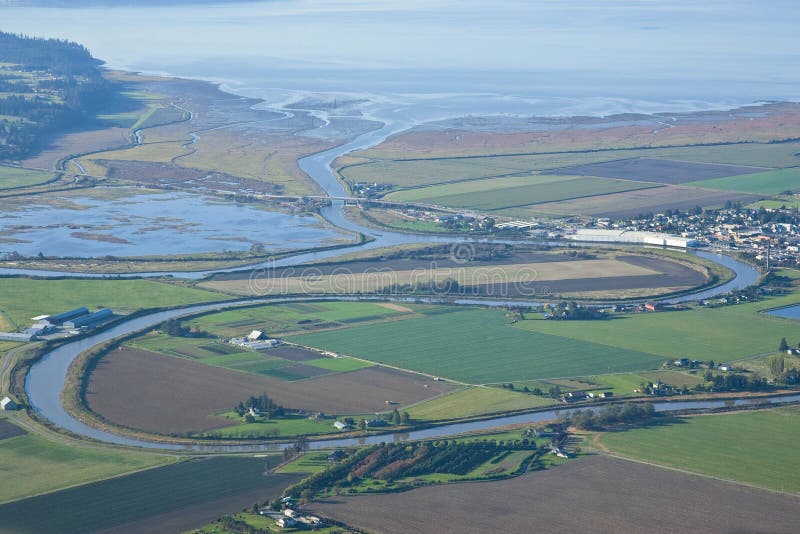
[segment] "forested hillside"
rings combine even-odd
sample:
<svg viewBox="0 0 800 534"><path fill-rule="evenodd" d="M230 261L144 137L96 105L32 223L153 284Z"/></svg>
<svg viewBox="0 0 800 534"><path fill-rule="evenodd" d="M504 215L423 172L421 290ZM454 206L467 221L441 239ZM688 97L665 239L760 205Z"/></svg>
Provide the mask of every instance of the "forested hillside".
<svg viewBox="0 0 800 534"><path fill-rule="evenodd" d="M111 84L103 77L99 67L102 62L93 58L86 48L78 44L63 40L34 38L13 34L0 32L0 160L13 160L25 157L39 148L45 135L79 124L94 110L106 104L113 95Z"/></svg>

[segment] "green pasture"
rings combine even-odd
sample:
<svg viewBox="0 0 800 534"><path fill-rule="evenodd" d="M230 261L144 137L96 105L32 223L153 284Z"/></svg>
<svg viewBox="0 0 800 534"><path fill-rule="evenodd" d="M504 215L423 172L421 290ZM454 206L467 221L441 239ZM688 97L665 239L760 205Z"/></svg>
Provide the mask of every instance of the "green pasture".
<svg viewBox="0 0 800 534"><path fill-rule="evenodd" d="M504 381L654 369L663 361L662 357L632 349L618 348L512 327L501 311L485 309L470 309L398 321L378 323L294 336L290 340L306 345L469 383L484 383Z"/></svg>
<svg viewBox="0 0 800 534"><path fill-rule="evenodd" d="M15 500L75 485L82 484L160 465L171 462L172 458L167 456L120 450L115 451L105 448L82 446L74 446L57 443L32 434L26 434L0 441L0 472L3 482L0 486L0 502ZM0 525L7 525L3 519L3 506L0 506Z"/></svg>
<svg viewBox="0 0 800 534"><path fill-rule="evenodd" d="M54 178L54 174L49 172L35 170L3 165L0 165L0 190L33 186L46 182Z"/></svg>
<svg viewBox="0 0 800 534"><path fill-rule="evenodd" d="M231 438L270 437L293 437L303 435L311 435L328 434L336 432L332 419L324 419L314 420L304 416L295 416L259 421L252 423L243 423L210 431L203 433L207 437ZM237 420L242 420L236 414L230 412L224 415Z"/></svg>
<svg viewBox="0 0 800 534"><path fill-rule="evenodd" d="M745 174L695 182L686 185L706 188L727 190L740 192L771 195L791 191L795 192L800 190L800 167L795 167L751 174Z"/></svg>
<svg viewBox="0 0 800 534"><path fill-rule="evenodd" d="M338 372L344 372L353 371L373 366L372 363L345 357L335 358L325 357L317 359L302 362L303 364Z"/></svg>
<svg viewBox="0 0 800 534"><path fill-rule="evenodd" d="M44 314L52 314L83 306L92 309L103 306L125 313L147 308L174 307L196 303L218 301L230 299L227 295L149 280L77 280L73 279L55 280L20 278L0 278L0 307L18 324L27 325L32 317Z"/></svg>
<svg viewBox="0 0 800 534"><path fill-rule="evenodd" d="M315 302L263 306L230 310L206 315L187 321L190 325L223 337L232 337L244 335L255 329L264 331L270 336L281 332L296 331L313 327L315 323L335 323L354 322L386 318L406 313L392 310L370 302Z"/></svg>
<svg viewBox="0 0 800 534"><path fill-rule="evenodd" d="M800 457L796 453L796 444L800 438L800 407L785 407L770 410L699 416L671 419L642 428L600 434L600 443L615 453L645 461L698 473L765 487L775 490L796 493L800 493Z"/></svg>
<svg viewBox="0 0 800 534"><path fill-rule="evenodd" d="M756 313L754 307L767 304L757 303L710 309L699 308L687 311L631 314L621 315L605 321L551 321L540 319L531 319L519 322L515 326L519 329L602 345L609 349L613 347L657 355L663 359L686 357L691 359L725 361L775 351L782 336L790 338L796 333L796 324L790 320L771 317Z"/></svg>
<svg viewBox="0 0 800 534"><path fill-rule="evenodd" d="M470 387L427 400L412 406L407 410L412 418L416 420L447 420L465 418L490 413L494 413L540 407L551 405L555 402L548 398L508 390L494 387Z"/></svg>

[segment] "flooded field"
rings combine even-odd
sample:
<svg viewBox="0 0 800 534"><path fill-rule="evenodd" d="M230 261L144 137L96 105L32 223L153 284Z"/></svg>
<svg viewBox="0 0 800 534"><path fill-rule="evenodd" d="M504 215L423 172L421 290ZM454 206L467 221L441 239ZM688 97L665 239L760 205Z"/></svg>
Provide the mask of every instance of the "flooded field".
<svg viewBox="0 0 800 534"><path fill-rule="evenodd" d="M295 215L265 210L256 204L238 204L205 196L179 192L159 192L132 189L96 190L66 194L20 197L13 201L5 201L0 216L0 256L16 252L25 256L36 255L74 257L181 255L209 252L246 251L259 244L269 252L329 245L349 241L350 234L332 228L311 215Z"/></svg>

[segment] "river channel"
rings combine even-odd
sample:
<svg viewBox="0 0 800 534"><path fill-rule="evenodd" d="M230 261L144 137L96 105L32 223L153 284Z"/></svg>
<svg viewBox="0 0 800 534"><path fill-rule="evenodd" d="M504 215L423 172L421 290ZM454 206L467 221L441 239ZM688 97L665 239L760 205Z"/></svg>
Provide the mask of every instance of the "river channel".
<svg viewBox="0 0 800 534"><path fill-rule="evenodd" d="M129 438L95 428L79 421L66 412L61 403L61 396L70 364L82 352L98 344L117 337L149 328L168 319L201 312L263 302L275 303L308 300L350 300L358 297L317 297L278 298L198 305L140 316L88 337L64 345L50 352L32 366L26 378L25 389L32 407L38 414L57 426L76 434L107 443L153 449L179 450L203 452L240 452L278 450L286 445L277 443L245 445L179 445ZM298 160L300 167L319 184L329 196L340 198L350 196L331 170L331 163L341 155L378 144L388 136L408 128L410 124L386 120L382 128L360 135L346 144ZM376 443L383 441L442 437L514 423L530 423L554 418L559 412L555 410L467 423L451 424L400 434L341 439L313 442L312 447L329 447ZM342 200L333 200L330 206L322 209L322 215L337 227L367 235L373 240L356 248L367 249L407 243L434 242L454 242L459 238L381 231L363 227L345 217ZM691 252L731 268L736 274L735 278L723 285L668 300L673 301L701 299L753 284L759 277L758 271L752 267L727 256L707 251ZM277 261L219 271L151 273L131 276L169 276L198 279L213 273L295 265L341 254L342 250L328 250L295 255ZM48 277L58 276L99 278L119 275L106 275L28 270L0 269L0 275L30 275ZM657 411L702 407L711 408L726 405L723 401L655 403ZM505 305L504 301L456 300L456 304L486 304ZM781 397L771 402L785 402L794 397ZM523 305L536 303L514 302Z"/></svg>

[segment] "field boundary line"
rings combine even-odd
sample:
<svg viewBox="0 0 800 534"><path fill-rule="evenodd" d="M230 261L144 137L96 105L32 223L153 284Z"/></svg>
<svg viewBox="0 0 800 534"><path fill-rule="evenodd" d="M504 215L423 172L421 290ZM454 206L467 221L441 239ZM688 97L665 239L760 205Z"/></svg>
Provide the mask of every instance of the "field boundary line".
<svg viewBox="0 0 800 534"><path fill-rule="evenodd" d="M602 455L614 458L668 470L681 473L688 475L701 477L718 481L768 492L781 495L784 495L800 499L800 494L780 490L742 481L720 477L684 469L626 456L611 452L606 452L599 449L594 449L596 454Z"/></svg>

